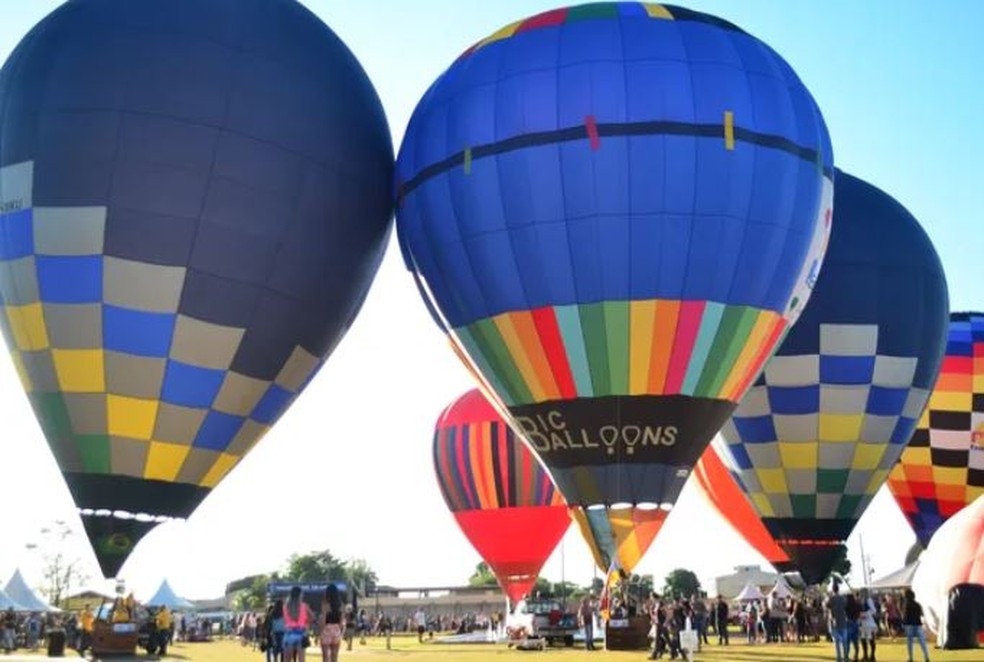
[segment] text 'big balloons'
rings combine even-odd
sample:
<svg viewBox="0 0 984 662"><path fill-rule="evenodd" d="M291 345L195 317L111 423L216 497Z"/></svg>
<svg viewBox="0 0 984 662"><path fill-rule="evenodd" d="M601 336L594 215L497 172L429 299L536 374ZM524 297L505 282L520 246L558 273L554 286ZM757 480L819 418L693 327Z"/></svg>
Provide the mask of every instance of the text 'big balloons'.
<svg viewBox="0 0 984 662"><path fill-rule="evenodd" d="M361 306L386 246L391 216L392 144L379 98L354 56L332 31L299 3L288 0L202 0L176 3L169 0L75 0L62 6L27 34L0 72L0 323L29 398L79 508L104 574L115 575L138 539L162 518L187 517L287 409L342 337Z"/></svg>
<svg viewBox="0 0 984 662"><path fill-rule="evenodd" d="M765 44L720 18L672 6L625 1L559 8L509 25L468 49L425 93L410 122L397 160L397 221L403 255L437 321L546 466L570 505L582 509L593 538L638 521L636 506L648 506L647 525L656 528L677 498L694 463L728 416L807 299L825 247L832 200L832 154L825 124L813 99L788 64ZM633 542L648 546L653 530ZM592 549L618 547L614 538ZM592 516L589 505L610 510Z"/></svg>

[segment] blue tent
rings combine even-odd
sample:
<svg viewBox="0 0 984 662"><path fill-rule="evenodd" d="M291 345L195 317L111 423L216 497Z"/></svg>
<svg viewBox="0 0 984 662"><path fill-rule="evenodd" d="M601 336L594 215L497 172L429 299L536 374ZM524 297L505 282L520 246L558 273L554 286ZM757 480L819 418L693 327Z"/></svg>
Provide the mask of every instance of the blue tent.
<svg viewBox="0 0 984 662"><path fill-rule="evenodd" d="M13 575L5 587L4 590L8 597L21 606L21 611L42 612L58 611L43 600L29 587L18 568Z"/></svg>
<svg viewBox="0 0 984 662"><path fill-rule="evenodd" d="M28 611L13 599L4 591L0 588L0 610L6 610L12 608L16 611Z"/></svg>
<svg viewBox="0 0 984 662"><path fill-rule="evenodd" d="M194 609L194 604L178 596L174 591L166 579L162 583L153 597L144 603L150 607L161 607L165 606L169 609L173 611L189 610Z"/></svg>

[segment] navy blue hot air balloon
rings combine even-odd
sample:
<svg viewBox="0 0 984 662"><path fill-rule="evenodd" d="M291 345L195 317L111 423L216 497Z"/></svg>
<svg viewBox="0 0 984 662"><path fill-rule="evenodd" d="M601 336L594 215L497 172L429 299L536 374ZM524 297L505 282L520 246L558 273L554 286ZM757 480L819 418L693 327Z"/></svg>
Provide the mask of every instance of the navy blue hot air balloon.
<svg viewBox="0 0 984 662"><path fill-rule="evenodd" d="M947 341L948 297L943 267L929 238L912 215L888 194L861 180L838 171L835 189L837 204L832 233L821 276L805 310L723 430L724 443L718 446L771 534L791 558L809 584L827 577L841 552L840 548L908 444L938 375Z"/></svg>
<svg viewBox="0 0 984 662"><path fill-rule="evenodd" d="M762 42L720 18L668 5L626 2L588 4L554 10L507 26L466 51L425 93L408 126L397 163L397 225L405 260L438 323L541 458L571 506L672 506L697 458L728 416L808 297L825 245L832 202L832 152L823 119L809 92L786 62ZM584 510L603 547L613 548L605 509Z"/></svg>
<svg viewBox="0 0 984 662"><path fill-rule="evenodd" d="M187 516L277 420L330 354L356 316L380 261L391 226L393 147L380 101L355 57L331 30L295 0L70 0L37 25L19 44L0 73L0 323L32 405L74 497L105 575L114 576L138 539L163 518Z"/></svg>

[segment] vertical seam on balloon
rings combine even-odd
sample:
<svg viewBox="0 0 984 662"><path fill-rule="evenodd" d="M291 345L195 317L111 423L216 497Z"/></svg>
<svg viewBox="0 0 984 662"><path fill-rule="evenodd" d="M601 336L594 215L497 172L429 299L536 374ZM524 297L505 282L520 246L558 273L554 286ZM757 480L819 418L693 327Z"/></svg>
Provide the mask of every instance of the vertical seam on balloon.
<svg viewBox="0 0 984 662"><path fill-rule="evenodd" d="M504 232L510 248L510 253L509 257L522 293L522 299L524 303L523 310L529 310L532 306L531 298L523 278L523 272L517 259L515 239L506 209L504 186L499 154L495 154L492 158L496 176L496 181L499 193L497 197L497 204L500 210L504 225ZM497 94L502 80L502 68L503 58L499 57L496 61L497 68L494 89ZM493 113L493 136L497 136L497 114ZM532 392L534 384L530 383L527 387L535 399L536 395ZM524 133L526 129L524 121L523 129ZM508 323L512 324L507 316ZM541 387L540 394L544 393ZM520 22L514 24L518 27Z"/></svg>
<svg viewBox="0 0 984 662"><path fill-rule="evenodd" d="M562 143L554 144L560 188L562 225L567 245L567 253L569 261L567 273L570 274L570 283L574 296L572 305L560 306L553 306L559 325L560 334L568 356L575 388L574 398L592 394L591 389L590 374L587 375L587 381L584 385L578 375L585 376L582 371L575 369L587 366L587 358L577 310L580 299L573 246L569 227L565 177L564 176L564 155ZM566 22L558 27L558 35L555 56L554 77L555 125L558 129L561 125L560 91L561 51L564 33L568 30ZM564 317L574 318L577 322L577 334L565 333ZM581 350L576 357L570 350ZM581 390L585 384L588 388L588 393ZM568 318L568 331L573 331ZM575 311L573 315L568 315L571 309ZM568 341L576 344L569 346ZM583 366L579 361L584 358ZM579 360L575 367L575 358Z"/></svg>
<svg viewBox="0 0 984 662"><path fill-rule="evenodd" d="M734 290L736 282L735 276L740 266L749 238L749 228L751 224L751 214L754 197L754 192L749 193L743 217L746 221L741 224L741 241L739 242L738 255L730 275L730 285L728 289L728 301L736 299ZM748 69L746 68L742 77L748 97L748 105L751 112L750 122L755 122L755 97L749 81ZM753 186L757 169L759 150L757 145L749 144L748 149L751 161L750 167ZM734 111L726 111L725 115L726 127L726 141L730 125L731 145L729 149L734 150ZM740 61L745 64L741 51L735 45L736 36L729 31L726 36L727 41ZM757 48L761 48L761 43L753 39L753 42ZM764 293L767 293L769 288L768 284L764 284ZM784 310L778 312L781 316L789 302L784 302Z"/></svg>

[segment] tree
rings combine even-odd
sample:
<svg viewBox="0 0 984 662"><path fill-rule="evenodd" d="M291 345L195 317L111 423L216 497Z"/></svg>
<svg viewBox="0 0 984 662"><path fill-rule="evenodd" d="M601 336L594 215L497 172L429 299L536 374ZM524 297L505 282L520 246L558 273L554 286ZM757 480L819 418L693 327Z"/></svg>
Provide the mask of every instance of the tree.
<svg viewBox="0 0 984 662"><path fill-rule="evenodd" d="M473 587L492 586L498 585L498 581L488 565L484 561L476 565L475 570L468 581L468 585Z"/></svg>
<svg viewBox="0 0 984 662"><path fill-rule="evenodd" d="M343 561L333 556L328 550L324 550L301 555L295 554L288 558L286 570L283 575L285 581L302 583L328 581L345 581L349 579L347 564Z"/></svg>
<svg viewBox="0 0 984 662"><path fill-rule="evenodd" d="M348 581L364 595L369 595L374 592L378 582L378 578L375 572L364 559L350 559L345 563Z"/></svg>
<svg viewBox="0 0 984 662"><path fill-rule="evenodd" d="M852 569L852 565L847 555L848 550L845 545L838 545L837 558L832 569L832 571L837 573L846 579L850 574Z"/></svg>
<svg viewBox="0 0 984 662"><path fill-rule="evenodd" d="M695 573L686 569L676 569L667 575L664 581L663 594L668 597L678 597L682 598L697 595L701 587L700 583Z"/></svg>
<svg viewBox="0 0 984 662"><path fill-rule="evenodd" d="M40 549L43 562L43 585L39 590L52 606L60 606L63 599L71 594L73 587L78 587L89 580L89 576L83 569L82 558L68 550L69 544L77 534L65 521L56 520L51 525L40 530L41 542L27 544L28 549Z"/></svg>
<svg viewBox="0 0 984 662"><path fill-rule="evenodd" d="M530 594L538 598L547 599L554 597L553 587L550 581L539 575Z"/></svg>
<svg viewBox="0 0 984 662"><path fill-rule="evenodd" d="M604 589L604 580L600 578L596 577L592 579L590 585L586 589L587 592L592 594L597 597L601 595L601 594Z"/></svg>
<svg viewBox="0 0 984 662"><path fill-rule="evenodd" d="M265 575L257 575L252 578L252 582L248 587L237 590L234 595L232 600L234 608L238 611L253 611L262 609L266 603L267 595L267 587L272 577Z"/></svg>

